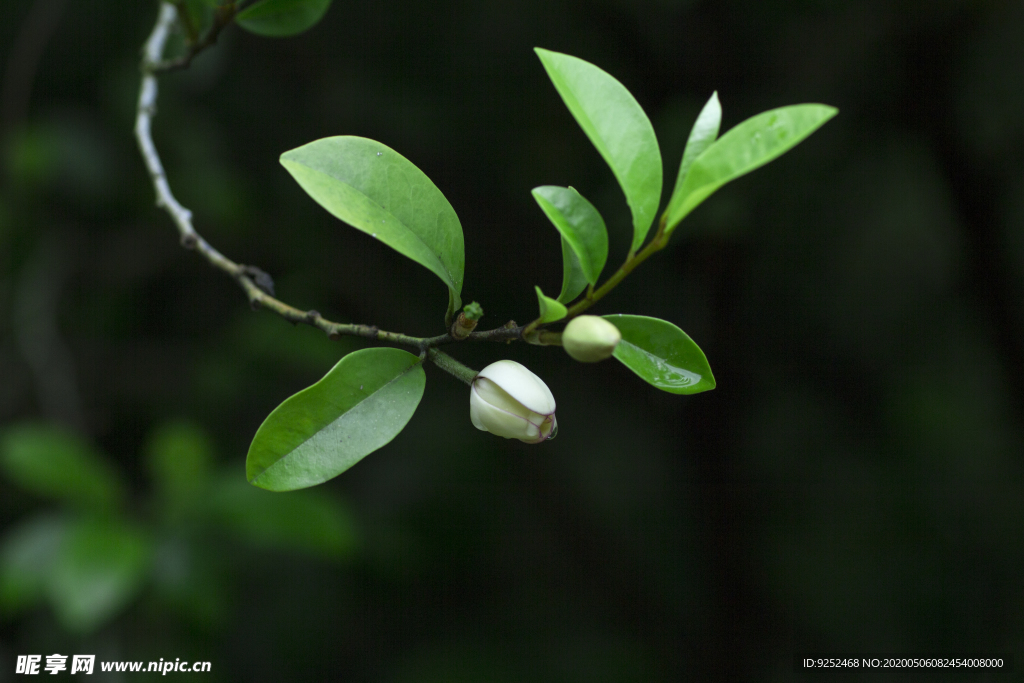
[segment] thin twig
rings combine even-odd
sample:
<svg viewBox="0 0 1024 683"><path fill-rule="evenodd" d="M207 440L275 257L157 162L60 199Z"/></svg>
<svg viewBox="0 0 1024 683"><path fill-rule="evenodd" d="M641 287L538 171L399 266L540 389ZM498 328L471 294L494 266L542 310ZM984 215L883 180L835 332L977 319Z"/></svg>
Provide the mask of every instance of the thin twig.
<svg viewBox="0 0 1024 683"><path fill-rule="evenodd" d="M666 215L662 214L658 228L653 239L639 252L630 252L622 266L596 290L591 285L585 297L569 307L566 316L556 322L566 322L581 314L602 298L613 289L631 272L653 254L665 247L668 241L665 231L666 227ZM535 331L543 324L542 319L538 317L522 329L522 337L528 341L533 339Z"/></svg>
<svg viewBox="0 0 1024 683"><path fill-rule="evenodd" d="M477 375L477 371L472 369L436 348L433 347L426 350L429 358L436 366L440 368L469 385L471 385Z"/></svg>
<svg viewBox="0 0 1024 683"><path fill-rule="evenodd" d="M184 11L184 3L178 3L177 10L182 15L182 24L189 36L190 42L185 53L177 58L166 61L153 61L152 68L153 73L158 73L188 68L195 56L207 48L215 44L222 30L231 23L242 7L240 3L216 7L214 11L214 20L212 25L205 35L199 40L194 39L195 30Z"/></svg>
<svg viewBox="0 0 1024 683"><path fill-rule="evenodd" d="M178 202L172 192L151 134L152 121L155 115L158 90L157 72L167 69L162 57L169 36L177 17L177 9L168 2L163 2L155 25L143 48L142 77L135 128L135 134L156 193L156 204L170 215L178 230L182 246L198 252L209 264L234 278L245 292L252 308L266 308L295 324L307 324L322 330L334 340L344 336L355 336L417 347L420 351L456 341L450 334L423 338L381 330L374 326L338 323L327 320L314 310L305 311L286 304L273 296L268 276L257 268L236 263L219 252L197 233L192 222L192 213ZM473 341L509 341L521 338L522 328L510 323L500 328L484 332L475 332L467 338Z"/></svg>

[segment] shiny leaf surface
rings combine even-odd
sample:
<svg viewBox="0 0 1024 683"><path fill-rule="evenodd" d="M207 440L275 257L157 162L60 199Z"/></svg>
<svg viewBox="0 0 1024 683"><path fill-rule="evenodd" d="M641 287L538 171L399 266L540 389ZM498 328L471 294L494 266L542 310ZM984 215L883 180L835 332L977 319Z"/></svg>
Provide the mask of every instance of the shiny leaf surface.
<svg viewBox="0 0 1024 683"><path fill-rule="evenodd" d="M461 225L455 211L441 192L423 172L397 152L378 142L361 137L337 136L318 140L284 153L280 162L310 196L333 215L431 270L448 286L451 299L450 310L460 309L464 268L464 243Z"/></svg>
<svg viewBox="0 0 1024 683"><path fill-rule="evenodd" d="M544 295L539 286L535 287L537 295L540 314L539 316L542 323L554 322L563 318L567 315L567 308L561 303Z"/></svg>
<svg viewBox="0 0 1024 683"><path fill-rule="evenodd" d="M685 216L721 186L773 160L798 144L838 112L834 107L818 104L803 104L784 107L761 113L737 125L712 144L693 161L681 184L676 187L666 210L666 232L671 233Z"/></svg>
<svg viewBox="0 0 1024 683"><path fill-rule="evenodd" d="M675 394L695 394L715 388L715 381L704 353L688 335L670 322L646 316L617 314L603 316L622 332L622 340L615 349L614 356L642 379L658 389Z"/></svg>
<svg viewBox="0 0 1024 683"><path fill-rule="evenodd" d="M542 186L534 189L532 193L538 204L575 254L586 281L591 284L596 284L608 257L608 237L604 221L597 209L574 189L555 186Z"/></svg>
<svg viewBox="0 0 1024 683"><path fill-rule="evenodd" d="M716 90L702 109L691 130L682 158L673 193L673 197L678 193L681 186L693 161L709 147L716 140L719 130L722 110Z"/></svg>
<svg viewBox="0 0 1024 683"><path fill-rule="evenodd" d="M561 242L563 261L563 281L561 291L557 298L559 302L567 304L573 301L587 286L587 280L584 274L577 255L563 236Z"/></svg>
<svg viewBox="0 0 1024 683"><path fill-rule="evenodd" d="M662 165L660 152L652 124L637 101L619 81L598 67L574 56L534 48L556 89L575 119L612 170L624 193L632 215L634 231L631 249L636 250L643 242L658 210L662 187Z"/></svg>
<svg viewBox="0 0 1024 683"><path fill-rule="evenodd" d="M249 449L246 464L247 479L254 485L274 491L294 490L319 484L345 471L367 455L390 442L408 423L419 403L425 386L425 374L417 356L398 349L377 347L349 353L318 382L287 399L270 414L259 428Z"/></svg>

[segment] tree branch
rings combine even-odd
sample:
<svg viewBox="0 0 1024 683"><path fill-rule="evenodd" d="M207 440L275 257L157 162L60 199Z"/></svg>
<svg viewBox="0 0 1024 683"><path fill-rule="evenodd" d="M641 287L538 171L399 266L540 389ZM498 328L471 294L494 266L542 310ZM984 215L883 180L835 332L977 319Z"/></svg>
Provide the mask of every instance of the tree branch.
<svg viewBox="0 0 1024 683"><path fill-rule="evenodd" d="M590 285L585 297L568 308L566 317L555 322L566 322L581 314L616 287L626 276L653 254L665 247L668 240L665 235L666 221L666 214L662 214L658 228L653 239L638 253L631 251L622 266L597 289ZM528 341L533 339L535 331L542 325L541 318L539 317L523 328L522 337Z"/></svg>
<svg viewBox="0 0 1024 683"><path fill-rule="evenodd" d="M233 3L229 5L216 7L214 13L214 22L205 35L200 39L196 40L194 35L196 30L191 23L185 11L183 1L175 4L176 11L181 17L181 22L189 38L188 48L184 54L172 60L164 61L154 60L151 69L154 73L159 73L187 68L195 56L207 48L215 44L221 31L232 22L235 16L242 8L242 3Z"/></svg>
<svg viewBox="0 0 1024 683"><path fill-rule="evenodd" d="M468 385L472 385L474 378L478 375L477 371L466 366L455 359L436 348L428 348L427 354L431 361L438 367L464 382Z"/></svg>
<svg viewBox="0 0 1024 683"><path fill-rule="evenodd" d="M171 62L161 62L166 43L177 18L176 7L165 0L161 5L156 23L144 46L141 66L142 76L135 127L135 136L155 190L157 207L166 210L177 227L182 246L199 253L209 264L231 276L242 287L253 309L266 308L294 324L307 324L322 330L333 340L345 336L356 336L415 347L421 351L457 341L449 333L434 337L422 338L381 330L374 326L338 323L327 320L314 310L302 311L274 297L271 279L258 268L237 263L220 253L198 234L192 223L192 213L178 202L172 192L151 134L152 121L156 113L158 90L157 74L170 68ZM474 341L511 341L521 338L523 329L511 322L497 329L471 333L467 339ZM205 39L193 46L180 68L186 67L189 61L201 48L196 49ZM238 10L236 5L231 7L232 16ZM214 34L206 44L213 44Z"/></svg>

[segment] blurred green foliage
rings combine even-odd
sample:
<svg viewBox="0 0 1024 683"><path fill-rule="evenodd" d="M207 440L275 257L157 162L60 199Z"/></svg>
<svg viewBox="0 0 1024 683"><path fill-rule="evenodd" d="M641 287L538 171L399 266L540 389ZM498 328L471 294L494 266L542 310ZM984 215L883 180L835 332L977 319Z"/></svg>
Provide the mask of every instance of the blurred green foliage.
<svg viewBox="0 0 1024 683"><path fill-rule="evenodd" d="M47 602L61 627L73 633L89 634L104 626L147 591L179 604L194 623L210 628L226 617L228 575L239 570L222 555L224 548L243 547L296 551L332 560L349 558L355 546L355 522L333 496L317 490L286 497L269 495L247 484L237 471L214 475L214 449L208 435L193 422L173 421L160 423L146 441L141 459L152 477L152 488L142 503L123 510L125 482L106 456L66 429L40 423L14 424L0 433L0 470L14 485L60 506L43 508L12 527L0 541L0 614L10 618ZM219 577L207 574L202 568L224 563Z"/></svg>
<svg viewBox="0 0 1024 683"><path fill-rule="evenodd" d="M425 335L439 333L434 276L338 222L306 198L276 162L282 151L328 135L362 135L400 150L432 179L457 210L466 235L465 299L483 304L486 326L535 314L534 283L553 291L561 264L560 241L528 192L539 184L573 185L601 211L609 225L611 254L626 253L630 218L613 177L547 84L531 48L539 45L586 58L626 83L654 122L671 176L701 105L717 89L728 128L757 112L793 102L829 102L843 114L770 167L723 188L689 216L669 247L603 301L596 315L628 311L674 321L713 359L717 389L690 399L652 391L621 366L582 367L547 349L492 345L460 348L460 359L477 368L507 355L543 377L558 401L559 439L530 451L471 429L465 386L428 369L432 395L392 444L317 492L323 505L244 487L243 460L254 430L280 399L315 381L360 341L330 342L319 333L249 310L237 286L184 250L154 198L131 135L139 49L156 16L154 3L66 3L52 33L22 37L36 3L0 3L0 51L4 56L0 207L0 418L5 446L0 508L3 567L0 666L23 653L90 652L113 659L210 659L215 680L424 680L560 681L791 680L794 651L1002 652L1023 656L1024 513L1024 179L1019 162L1024 137L1023 8L1019 2L612 1L561 3L520 0L506 3L338 4L298 39L267 40L230 28L185 71L165 77L154 132L172 183L205 238L230 257L273 274L281 299L332 318ZM51 459L78 453L95 483L117 481L121 493L62 499L59 477L32 478L44 462L10 469L10 440L21 433L52 441ZM15 48L40 44L37 63Z"/></svg>

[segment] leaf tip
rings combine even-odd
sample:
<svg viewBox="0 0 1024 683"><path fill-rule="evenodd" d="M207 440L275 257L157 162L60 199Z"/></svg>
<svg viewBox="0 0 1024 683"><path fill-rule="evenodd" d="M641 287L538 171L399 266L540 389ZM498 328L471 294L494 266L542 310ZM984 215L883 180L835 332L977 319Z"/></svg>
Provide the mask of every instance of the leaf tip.
<svg viewBox="0 0 1024 683"><path fill-rule="evenodd" d="M562 303L543 294L542 290L539 286L535 286L535 290L537 295L541 322L543 323L554 322L566 317L568 313L567 309Z"/></svg>

